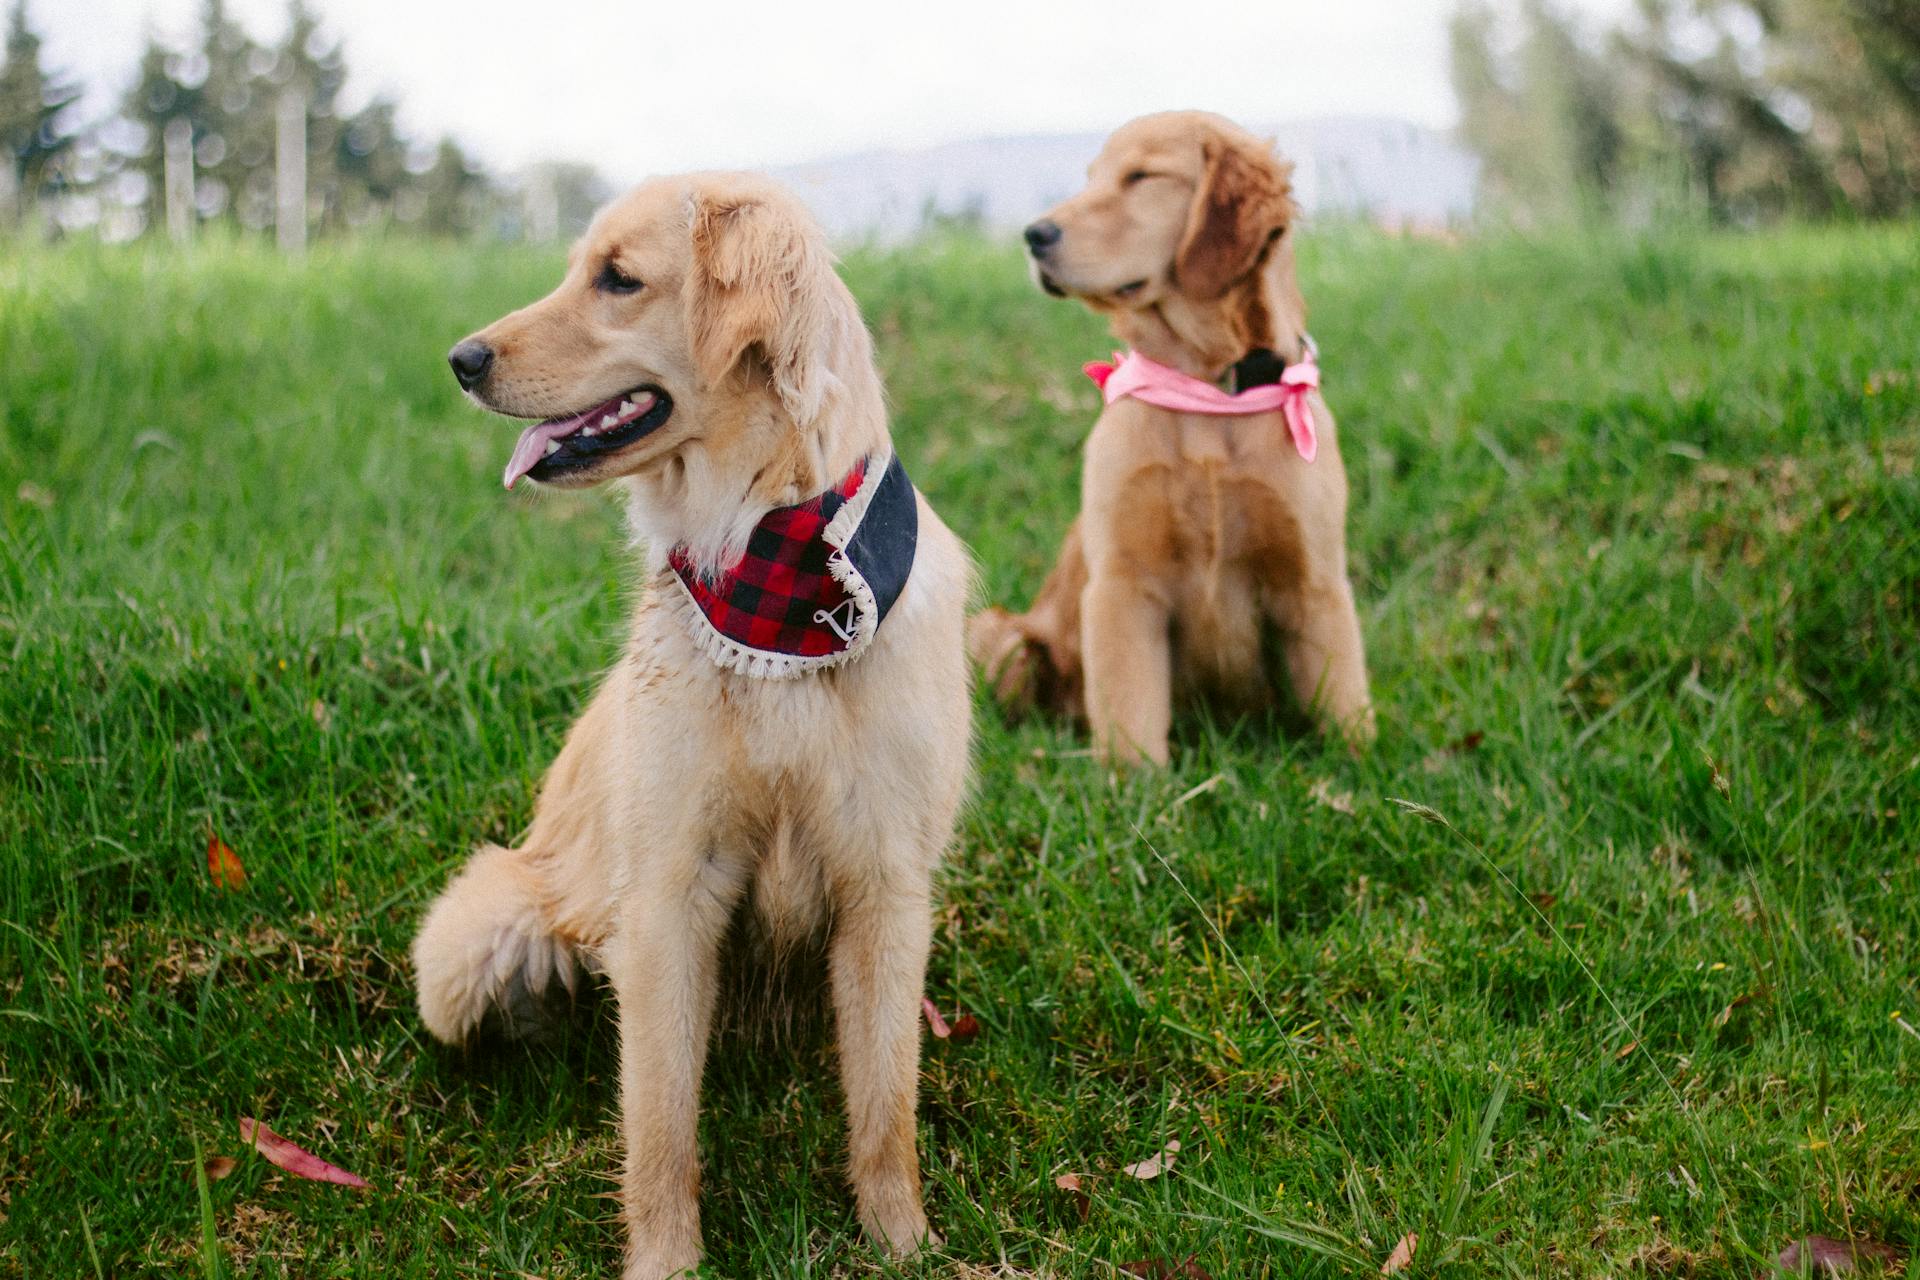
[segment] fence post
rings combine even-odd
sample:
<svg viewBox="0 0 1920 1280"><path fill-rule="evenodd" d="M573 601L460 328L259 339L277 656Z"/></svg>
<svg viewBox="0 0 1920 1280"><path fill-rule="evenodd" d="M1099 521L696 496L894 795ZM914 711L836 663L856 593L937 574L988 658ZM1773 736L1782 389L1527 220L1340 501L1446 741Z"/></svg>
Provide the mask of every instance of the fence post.
<svg viewBox="0 0 1920 1280"><path fill-rule="evenodd" d="M194 169L191 122L184 118L174 118L166 124L163 135L164 197L167 225L170 238L177 244L184 244L191 240L195 211Z"/></svg>
<svg viewBox="0 0 1920 1280"><path fill-rule="evenodd" d="M527 238L534 243L547 244L558 238L558 195L554 172L549 166L537 166L529 175L525 195L525 218Z"/></svg>
<svg viewBox="0 0 1920 1280"><path fill-rule="evenodd" d="M304 252L307 234L307 145L306 128L307 106L305 95L291 86L280 94L277 106L276 157L276 232L280 250L295 256Z"/></svg>

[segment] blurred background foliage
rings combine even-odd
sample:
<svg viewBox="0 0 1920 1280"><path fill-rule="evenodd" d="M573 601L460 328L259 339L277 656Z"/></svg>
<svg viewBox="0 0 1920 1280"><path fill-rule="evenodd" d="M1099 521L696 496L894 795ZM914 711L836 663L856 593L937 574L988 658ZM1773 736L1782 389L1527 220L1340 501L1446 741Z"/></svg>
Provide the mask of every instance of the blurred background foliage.
<svg viewBox="0 0 1920 1280"><path fill-rule="evenodd" d="M511 175L492 174L452 139L411 139L399 128L397 101L380 94L349 112L340 98L350 70L343 43L329 34L309 0L288 0L284 30L277 40L260 41L231 15L224 0L202 0L197 39L176 48L149 31L133 82L111 117L84 126L78 117L79 87L45 64L24 0L11 0L0 80L0 143L13 160L0 180L0 217L12 224L30 223L49 233L86 228L120 240L166 227L163 140L169 126L182 121L191 131L194 221L258 231L272 230L275 221L276 111L283 95L292 91L305 100L307 219L317 234L395 227L442 237L480 233L543 239L578 229L611 188L588 166L554 162Z"/></svg>
<svg viewBox="0 0 1920 1280"><path fill-rule="evenodd" d="M1483 159L1483 210L1526 226L1600 217L1642 224L1691 216L1727 225L1783 218L1888 217L1909 213L1920 198L1920 4L1910 0L1640 0L1631 19L1612 29L1590 30L1549 0L1466 0L1452 19L1452 77L1460 105L1462 139Z"/></svg>

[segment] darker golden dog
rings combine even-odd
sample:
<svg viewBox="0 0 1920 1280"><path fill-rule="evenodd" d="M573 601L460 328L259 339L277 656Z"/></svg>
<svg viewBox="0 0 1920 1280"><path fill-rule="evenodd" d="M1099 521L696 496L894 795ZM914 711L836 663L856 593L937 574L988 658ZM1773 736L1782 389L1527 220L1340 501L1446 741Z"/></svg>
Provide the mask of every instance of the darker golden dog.
<svg viewBox="0 0 1920 1280"><path fill-rule="evenodd" d="M1128 396L1106 406L1086 444L1081 509L1037 598L1023 615L990 608L970 621L969 647L1004 703L1085 715L1097 754L1110 761L1167 763L1172 708L1189 693L1256 708L1274 697L1263 638L1276 634L1294 697L1324 726L1360 740L1374 732L1362 642L1345 559L1346 482L1331 416L1316 391L1301 402L1320 444L1310 462L1277 411L1230 417L1173 411ZM1266 145L1220 116L1186 112L1147 116L1116 131L1089 169L1087 187L1027 230L1036 278L1051 295L1074 297L1108 319L1117 338L1158 365L1215 384L1255 360L1294 366L1310 357L1305 308L1295 277L1289 173Z"/></svg>

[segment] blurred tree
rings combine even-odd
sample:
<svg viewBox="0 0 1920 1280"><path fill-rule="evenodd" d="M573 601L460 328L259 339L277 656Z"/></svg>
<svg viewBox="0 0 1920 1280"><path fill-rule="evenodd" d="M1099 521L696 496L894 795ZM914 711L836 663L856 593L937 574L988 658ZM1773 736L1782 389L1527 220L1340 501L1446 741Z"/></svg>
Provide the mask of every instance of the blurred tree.
<svg viewBox="0 0 1920 1280"><path fill-rule="evenodd" d="M403 218L431 236L461 236L479 230L486 218L491 187L484 174L451 138L443 138L433 152L431 163L421 172L401 205Z"/></svg>
<svg viewBox="0 0 1920 1280"><path fill-rule="evenodd" d="M261 47L229 13L224 0L203 0L198 63L205 75L194 142L198 179L195 190L203 217L230 215L252 230L271 225L273 210L274 93L266 75L273 65L273 53Z"/></svg>
<svg viewBox="0 0 1920 1280"><path fill-rule="evenodd" d="M414 178L407 168L408 147L396 126L396 103L379 96L342 123L331 162L338 176L338 221L344 226L359 227L392 218L396 200Z"/></svg>
<svg viewBox="0 0 1920 1280"><path fill-rule="evenodd" d="M62 182L61 164L74 143L75 134L66 124L68 109L81 96L78 86L50 75L40 63L41 40L29 25L25 0L14 0L8 15L4 60L0 62L0 144L5 150L5 169L0 174L0 219L10 222L28 214Z"/></svg>
<svg viewBox="0 0 1920 1280"><path fill-rule="evenodd" d="M1462 136L1484 158L1490 198L1524 217L1554 218L1572 206L1646 207L1633 188L1676 168L1713 217L1723 220L1792 214L1896 214L1920 206L1920 9L1914 0L1640 0L1635 20L1592 49L1542 0L1518 0L1518 9L1495 10L1484 0L1467 0L1453 21L1453 74L1462 109ZM1508 21L1525 30L1516 50L1503 52L1498 35Z"/></svg>
<svg viewBox="0 0 1920 1280"><path fill-rule="evenodd" d="M1485 189L1504 213L1528 223L1565 221L1607 207L1617 184L1626 137L1618 86L1604 58L1586 47L1569 18L1543 0L1522 0L1516 17L1521 36L1511 53L1501 51L1501 16L1484 0L1470 0L1455 11L1451 25L1452 77L1462 110L1461 134L1483 159Z"/></svg>

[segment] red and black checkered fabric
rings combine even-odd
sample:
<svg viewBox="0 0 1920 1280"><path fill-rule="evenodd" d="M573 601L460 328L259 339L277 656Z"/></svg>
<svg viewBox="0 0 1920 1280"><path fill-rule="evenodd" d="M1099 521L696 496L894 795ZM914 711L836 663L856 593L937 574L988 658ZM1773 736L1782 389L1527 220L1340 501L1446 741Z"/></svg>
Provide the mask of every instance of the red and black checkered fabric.
<svg viewBox="0 0 1920 1280"><path fill-rule="evenodd" d="M753 530L743 559L717 581L702 580L678 546L669 553L669 563L712 626L729 640L759 651L797 657L822 657L844 652L852 641L815 615L835 613L849 631L854 611L846 607L850 597L828 571L827 560L833 549L820 536L844 503L858 491L867 473L864 460L831 489L808 502L770 512Z"/></svg>

